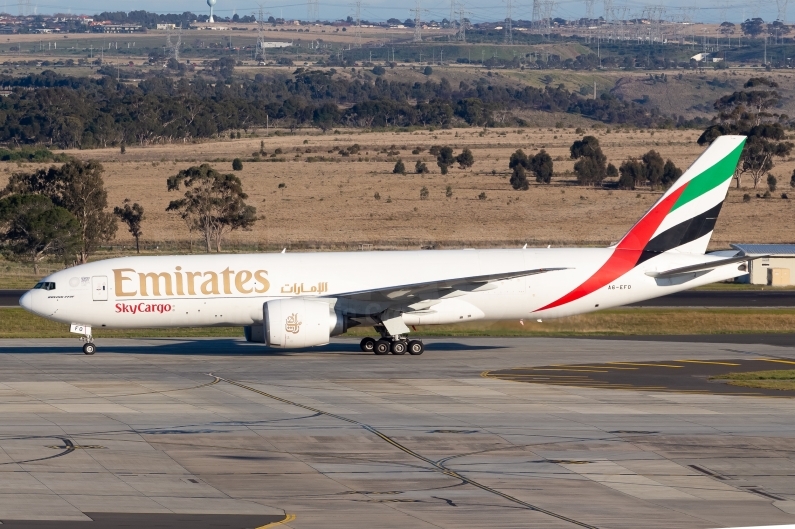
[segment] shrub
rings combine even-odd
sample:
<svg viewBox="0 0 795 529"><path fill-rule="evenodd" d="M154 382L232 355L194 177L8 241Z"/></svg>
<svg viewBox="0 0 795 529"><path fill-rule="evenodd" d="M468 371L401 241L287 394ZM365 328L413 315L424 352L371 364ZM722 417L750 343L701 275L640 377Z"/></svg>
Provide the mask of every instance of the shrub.
<svg viewBox="0 0 795 529"><path fill-rule="evenodd" d="M433 71L432 67L430 66L426 66L423 71L423 74L427 76L428 76L432 75Z"/></svg>
<svg viewBox="0 0 795 529"><path fill-rule="evenodd" d="M614 164L610 163L607 166L606 175L609 177L615 177L619 175L619 174L618 170Z"/></svg>
<svg viewBox="0 0 795 529"><path fill-rule="evenodd" d="M427 199L429 195L429 189L428 191L427 187L423 186L420 191L420 198L421 200L425 200Z"/></svg>
<svg viewBox="0 0 795 529"><path fill-rule="evenodd" d="M378 76L384 75L386 72L385 68L379 65L377 65L372 69L372 73Z"/></svg>
<svg viewBox="0 0 795 529"><path fill-rule="evenodd" d="M445 146L440 149L437 158L437 164L440 168L443 175L447 174L449 167L454 164L456 160L453 155L453 151L451 147Z"/></svg>
<svg viewBox="0 0 795 529"><path fill-rule="evenodd" d="M415 172L418 174L425 174L429 173L427 166L424 162L418 161L417 161L415 165Z"/></svg>
<svg viewBox="0 0 795 529"><path fill-rule="evenodd" d="M396 163L393 169L393 174L400 174L405 175L406 173L406 169L404 164L402 160L399 159Z"/></svg>
<svg viewBox="0 0 795 529"><path fill-rule="evenodd" d="M551 178L553 174L553 162L551 156L543 149L529 160L529 169L535 174L537 182L549 184L551 182Z"/></svg>
<svg viewBox="0 0 795 529"><path fill-rule="evenodd" d="M481 192L478 196L478 199L481 200L486 200L487 198L487 196L485 192Z"/></svg>
<svg viewBox="0 0 795 529"><path fill-rule="evenodd" d="M375 191L374 198L375 200L379 201L381 198L380 193L376 192Z"/></svg>
<svg viewBox="0 0 795 529"><path fill-rule="evenodd" d="M767 178L767 183L769 190L771 193L776 191L777 183L777 179L774 175L770 174L769 174Z"/></svg>
<svg viewBox="0 0 795 529"><path fill-rule="evenodd" d="M453 191L451 186L449 184L446 188L445 194L446 198L451 198L453 195ZM784 198L786 198L786 195L784 195Z"/></svg>
<svg viewBox="0 0 795 529"><path fill-rule="evenodd" d="M243 168L243 164L241 159L239 158L235 158L232 163L232 167L234 171L241 171Z"/></svg>
<svg viewBox="0 0 795 529"><path fill-rule="evenodd" d="M122 154L122 155L126 153L126 147L125 143L121 143L120 148L120 154Z"/></svg>
<svg viewBox="0 0 795 529"><path fill-rule="evenodd" d="M742 198L743 202L747 202L746 203L751 201L751 197L750 194L746 193L747 194L744 194Z"/></svg>

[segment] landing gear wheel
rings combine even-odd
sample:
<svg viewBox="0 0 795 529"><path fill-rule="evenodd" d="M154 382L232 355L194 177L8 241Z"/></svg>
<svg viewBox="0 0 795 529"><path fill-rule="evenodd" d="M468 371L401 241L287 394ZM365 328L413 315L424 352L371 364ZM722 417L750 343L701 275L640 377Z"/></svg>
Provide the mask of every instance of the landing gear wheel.
<svg viewBox="0 0 795 529"><path fill-rule="evenodd" d="M414 355L419 355L423 354L424 350L424 345L421 341L417 340L412 340L408 342L408 350L409 354Z"/></svg>
<svg viewBox="0 0 795 529"><path fill-rule="evenodd" d="M377 355L385 355L389 353L390 349L390 342L382 339L375 342L373 352Z"/></svg>
<svg viewBox="0 0 795 529"><path fill-rule="evenodd" d="M92 343L88 343L84 344L82 349L83 349L84 354L88 355L92 355L94 354L96 350L96 346Z"/></svg>
<svg viewBox="0 0 795 529"><path fill-rule="evenodd" d="M360 347L363 352L373 352L376 342L373 338L369 337L365 337L360 343Z"/></svg>
<svg viewBox="0 0 795 529"><path fill-rule="evenodd" d="M396 340L391 343L391 347L390 349L392 354L397 355L402 355L406 353L407 349L407 345L405 341L401 340Z"/></svg>

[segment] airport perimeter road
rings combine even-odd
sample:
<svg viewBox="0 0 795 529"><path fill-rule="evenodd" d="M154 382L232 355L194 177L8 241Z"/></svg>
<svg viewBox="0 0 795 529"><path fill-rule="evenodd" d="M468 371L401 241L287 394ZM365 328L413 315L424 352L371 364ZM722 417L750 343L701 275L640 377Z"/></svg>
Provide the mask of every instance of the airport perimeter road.
<svg viewBox="0 0 795 529"><path fill-rule="evenodd" d="M795 348L748 344L529 338L429 339L424 356L378 356L358 352L356 341L342 340L305 352L278 351L232 339L177 340L173 339L100 340L97 355L83 356L77 340L0 340L0 522L11 527L31 526L15 520L64 520L46 527L68 529L92 518L99 529L131 512L149 526L186 526L198 514L215 514L212 527L257 527L282 519L289 528L505 528L694 529L795 524L795 399L710 392L710 373L732 367L786 368L795 366Z"/></svg>
<svg viewBox="0 0 795 529"><path fill-rule="evenodd" d="M19 306L19 299L27 290L0 290L0 307L12 307Z"/></svg>
<svg viewBox="0 0 795 529"><path fill-rule="evenodd" d="M771 290L723 291L701 291L685 291L637 303L629 306L656 307L710 307L733 308L773 307L795 307L795 290Z"/></svg>

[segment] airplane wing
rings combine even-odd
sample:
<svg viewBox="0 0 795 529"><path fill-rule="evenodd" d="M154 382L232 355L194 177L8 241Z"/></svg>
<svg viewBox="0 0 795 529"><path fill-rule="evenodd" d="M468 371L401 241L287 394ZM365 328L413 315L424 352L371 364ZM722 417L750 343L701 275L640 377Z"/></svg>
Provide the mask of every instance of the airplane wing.
<svg viewBox="0 0 795 529"><path fill-rule="evenodd" d="M473 292L489 290L497 287L491 283L500 281L566 269L567 268L540 268L535 269L438 280L419 283L392 286L380 288L336 294L332 297L364 302L400 303L434 299L438 299L459 292Z"/></svg>
<svg viewBox="0 0 795 529"><path fill-rule="evenodd" d="M716 268L730 264L749 261L770 256L766 255L752 256L744 255L730 258L711 261L688 266L671 269L664 271L649 271L645 272L646 275L655 278L669 278L681 275L704 271L710 271Z"/></svg>

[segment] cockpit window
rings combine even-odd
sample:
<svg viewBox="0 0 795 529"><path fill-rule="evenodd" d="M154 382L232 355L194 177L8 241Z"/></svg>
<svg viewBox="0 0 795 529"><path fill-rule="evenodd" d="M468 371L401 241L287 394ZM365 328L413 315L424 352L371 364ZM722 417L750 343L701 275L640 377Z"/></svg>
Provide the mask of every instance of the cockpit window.
<svg viewBox="0 0 795 529"><path fill-rule="evenodd" d="M39 282L32 288L35 289L41 289L43 288L45 283L41 282Z"/></svg>
<svg viewBox="0 0 795 529"><path fill-rule="evenodd" d="M34 289L55 290L56 288L56 283L54 282L41 282L36 284L33 288Z"/></svg>
<svg viewBox="0 0 795 529"><path fill-rule="evenodd" d="M55 290L56 286L56 283L54 282L47 282L45 287L46 290Z"/></svg>

